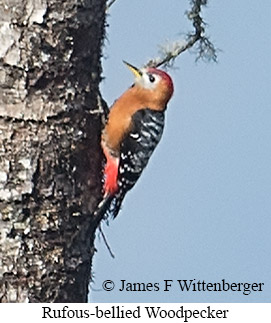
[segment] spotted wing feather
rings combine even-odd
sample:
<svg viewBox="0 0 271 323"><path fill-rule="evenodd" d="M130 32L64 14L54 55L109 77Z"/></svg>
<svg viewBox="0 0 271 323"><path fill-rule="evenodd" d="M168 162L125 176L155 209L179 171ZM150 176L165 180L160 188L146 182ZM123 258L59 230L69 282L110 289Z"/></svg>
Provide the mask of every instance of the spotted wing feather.
<svg viewBox="0 0 271 323"><path fill-rule="evenodd" d="M155 149L161 138L164 127L164 112L156 111L147 108L139 110L135 113L132 119L132 129L126 136L121 144L119 169L118 176L118 183L119 189L112 201L109 212L115 217L116 217L120 209L122 201L127 192L134 186L148 162L150 157Z"/></svg>

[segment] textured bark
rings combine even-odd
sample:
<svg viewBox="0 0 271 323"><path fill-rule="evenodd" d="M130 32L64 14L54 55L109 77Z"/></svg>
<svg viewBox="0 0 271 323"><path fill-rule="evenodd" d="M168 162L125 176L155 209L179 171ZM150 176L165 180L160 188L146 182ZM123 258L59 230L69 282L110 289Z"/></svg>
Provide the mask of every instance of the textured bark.
<svg viewBox="0 0 271 323"><path fill-rule="evenodd" d="M90 216L100 198L101 186L101 164L100 137L102 109L98 86L101 78L100 56L104 32L105 0L70 0L65 1L43 0L0 0L0 301L5 302L87 302L88 285L91 275L91 261L94 251L94 239L97 222Z"/></svg>

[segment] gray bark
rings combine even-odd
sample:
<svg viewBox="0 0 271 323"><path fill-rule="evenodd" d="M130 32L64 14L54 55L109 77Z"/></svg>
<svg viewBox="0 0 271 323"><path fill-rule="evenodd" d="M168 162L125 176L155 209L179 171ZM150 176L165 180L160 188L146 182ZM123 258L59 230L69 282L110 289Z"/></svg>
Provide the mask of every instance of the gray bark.
<svg viewBox="0 0 271 323"><path fill-rule="evenodd" d="M101 167L102 157L100 146L101 119L103 111L99 94L99 83L101 79L101 68L100 61L105 21L105 0L73 0L65 1L43 0L0 0L0 298L1 302L87 302L88 283L91 278L91 263L94 252L94 237L98 221L93 219L91 214L100 198L101 186Z"/></svg>

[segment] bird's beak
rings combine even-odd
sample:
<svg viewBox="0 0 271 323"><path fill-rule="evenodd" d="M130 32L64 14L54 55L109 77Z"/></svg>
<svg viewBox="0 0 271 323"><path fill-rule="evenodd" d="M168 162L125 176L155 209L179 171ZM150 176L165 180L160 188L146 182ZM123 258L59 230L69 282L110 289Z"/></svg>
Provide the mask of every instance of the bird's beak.
<svg viewBox="0 0 271 323"><path fill-rule="evenodd" d="M141 70L137 68L125 61L123 61L126 66L130 69L135 76L136 78L140 78L142 75L142 74Z"/></svg>

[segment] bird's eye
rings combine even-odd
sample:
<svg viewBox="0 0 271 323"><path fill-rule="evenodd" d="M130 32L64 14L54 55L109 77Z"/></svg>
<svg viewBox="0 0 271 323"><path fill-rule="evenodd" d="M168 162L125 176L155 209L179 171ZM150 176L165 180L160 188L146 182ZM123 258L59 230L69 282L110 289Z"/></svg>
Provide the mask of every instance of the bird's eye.
<svg viewBox="0 0 271 323"><path fill-rule="evenodd" d="M155 80L155 77L151 74L147 75L149 76L149 80L152 84Z"/></svg>

